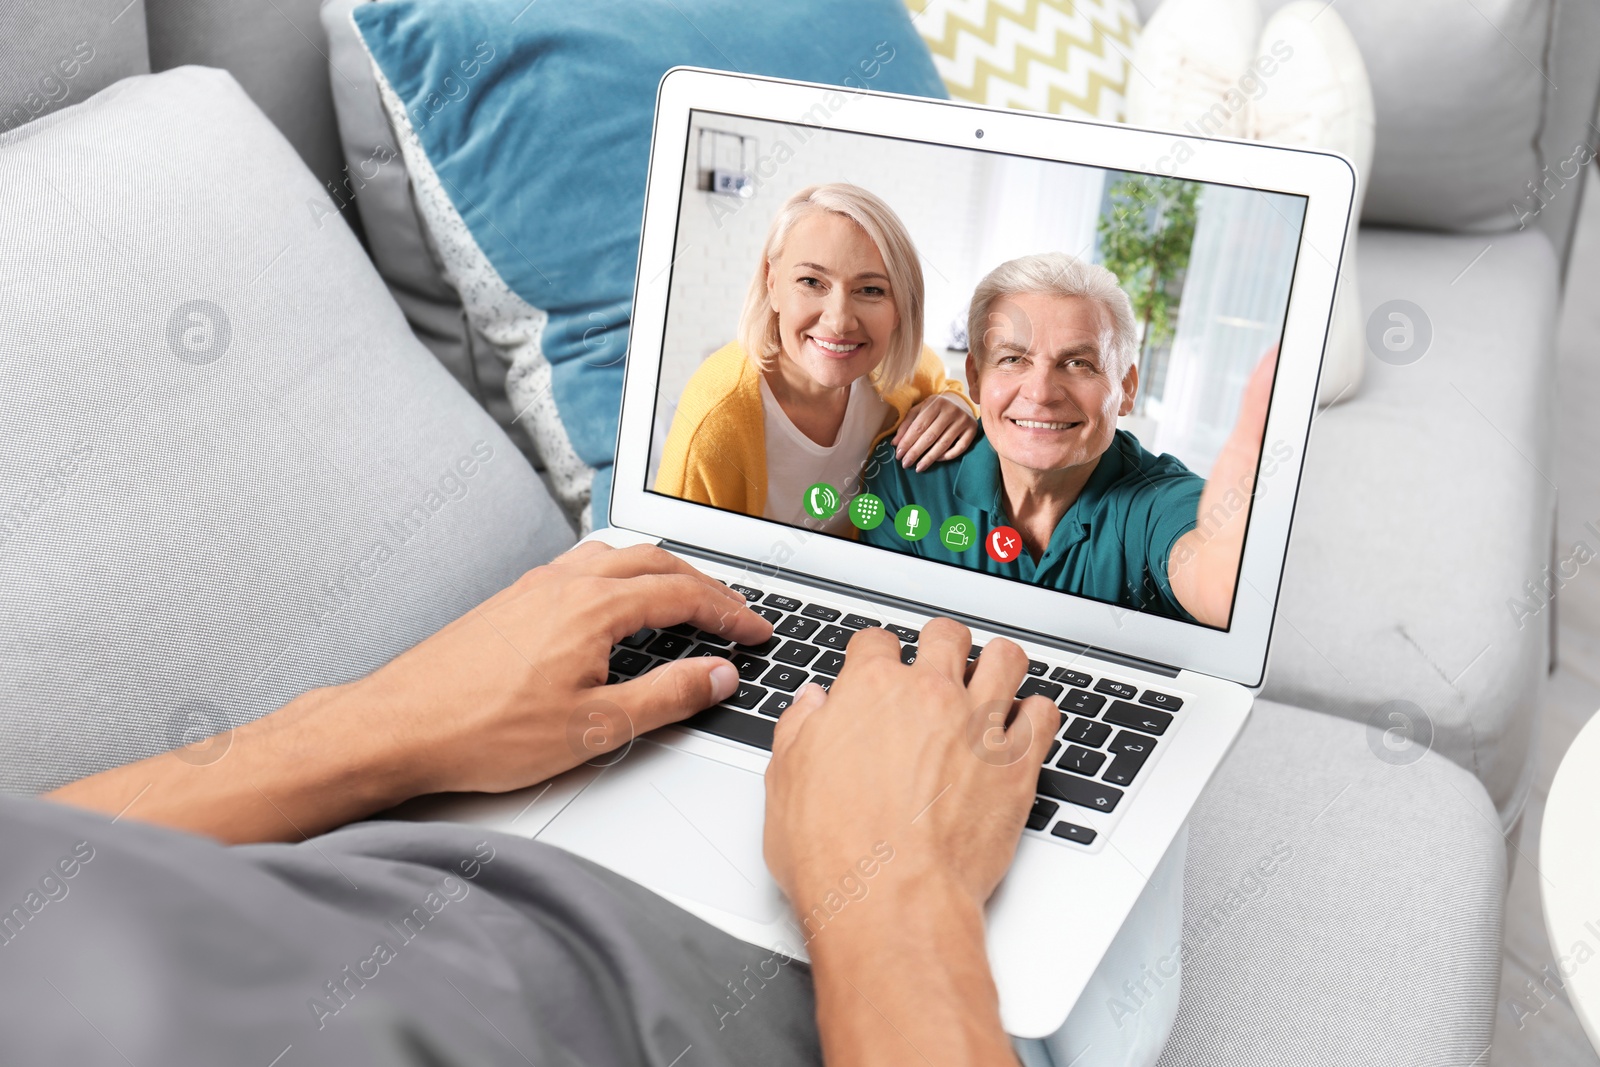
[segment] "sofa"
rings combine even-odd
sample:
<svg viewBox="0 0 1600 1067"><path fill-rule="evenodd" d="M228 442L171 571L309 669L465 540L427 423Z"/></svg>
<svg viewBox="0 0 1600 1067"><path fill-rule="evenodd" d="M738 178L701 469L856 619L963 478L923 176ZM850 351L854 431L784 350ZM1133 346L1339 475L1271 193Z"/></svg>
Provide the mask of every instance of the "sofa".
<svg viewBox="0 0 1600 1067"><path fill-rule="evenodd" d="M75 0L49 9L0 11L0 185L11 238L0 253L0 388L8 413L0 437L0 788L27 793L214 734L267 712L306 688L359 676L427 635L574 537L562 523L449 292L377 273L367 256L396 232L364 229L362 201L308 231L306 198L343 181L348 158L332 99L344 77L313 0L238 7L214 0ZM1434 339L1426 357L1402 366L1370 360L1361 390L1321 413L1314 425L1266 686L1244 734L1192 816L1186 871L1182 1003L1162 1062L1477 1062L1493 1040L1507 846L1526 794L1553 613L1537 594L1553 565L1549 406L1554 318L1580 185L1560 177L1589 126L1600 76L1600 15L1576 3L1505 0L1482 17L1441 2L1396 9L1375 0L1346 0L1339 9L1362 46L1377 99L1377 152L1359 249L1364 311L1401 297L1425 309ZM156 71L191 80L205 98L246 94L261 123L196 129L193 165L156 160L138 177L7 164L74 129L66 110L127 78ZM216 277L230 277L226 357L174 375L170 323ZM482 447L495 457L408 537L397 531L460 458ZM1251 873L1274 850L1290 855L1265 882ZM69 143L91 157L115 129ZM383 541L406 548L379 562L369 547ZM153 116L140 136L171 136ZM272 246L245 270L243 250Z"/></svg>

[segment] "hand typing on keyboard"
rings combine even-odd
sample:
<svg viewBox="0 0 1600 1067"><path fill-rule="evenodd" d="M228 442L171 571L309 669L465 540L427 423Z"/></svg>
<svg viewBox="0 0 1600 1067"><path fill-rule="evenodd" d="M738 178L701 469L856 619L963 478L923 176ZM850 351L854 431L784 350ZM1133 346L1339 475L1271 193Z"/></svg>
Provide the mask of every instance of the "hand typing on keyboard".
<svg viewBox="0 0 1600 1067"><path fill-rule="evenodd" d="M808 684L776 724L766 782L765 854L770 869L806 927L816 986L828 1062L904 1062L907 1039L916 1049L949 1049L951 1062L1014 1062L999 1025L996 996L984 954L982 908L1012 860L1060 715L1045 696L1014 700L1029 663L1023 649L1003 638L989 641L968 675L971 635L966 627L945 618L925 625L914 665L903 665L899 640L883 628L862 629L850 639L845 664L828 692Z"/></svg>

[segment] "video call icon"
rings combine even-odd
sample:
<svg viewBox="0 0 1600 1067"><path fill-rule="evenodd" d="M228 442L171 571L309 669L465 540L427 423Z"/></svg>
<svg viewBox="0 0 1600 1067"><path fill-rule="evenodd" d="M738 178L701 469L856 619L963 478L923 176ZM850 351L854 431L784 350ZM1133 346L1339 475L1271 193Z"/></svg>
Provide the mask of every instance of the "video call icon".
<svg viewBox="0 0 1600 1067"><path fill-rule="evenodd" d="M976 526L968 517L957 515L946 519L940 529L940 538L942 545L953 552L962 552L972 547L976 539Z"/></svg>
<svg viewBox="0 0 1600 1067"><path fill-rule="evenodd" d="M823 520L830 519L839 509L841 501L837 490L828 483L820 482L810 486L806 492L803 504L804 510L812 519Z"/></svg>

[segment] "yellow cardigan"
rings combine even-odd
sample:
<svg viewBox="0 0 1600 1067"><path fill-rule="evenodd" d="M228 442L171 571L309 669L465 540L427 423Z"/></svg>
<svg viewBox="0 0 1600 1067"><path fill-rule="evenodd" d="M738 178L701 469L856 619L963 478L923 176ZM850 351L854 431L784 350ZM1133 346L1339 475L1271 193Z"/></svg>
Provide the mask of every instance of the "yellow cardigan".
<svg viewBox="0 0 1600 1067"><path fill-rule="evenodd" d="M767 494L767 460L764 435L765 418L759 386L761 371L737 342L730 342L705 360L685 387L667 437L655 487L656 492L757 517L764 513ZM951 393L973 408L960 383L945 376L943 364L931 349L925 345L912 381L882 397L892 410L892 420L875 439L873 446L894 432L917 402L935 394Z"/></svg>

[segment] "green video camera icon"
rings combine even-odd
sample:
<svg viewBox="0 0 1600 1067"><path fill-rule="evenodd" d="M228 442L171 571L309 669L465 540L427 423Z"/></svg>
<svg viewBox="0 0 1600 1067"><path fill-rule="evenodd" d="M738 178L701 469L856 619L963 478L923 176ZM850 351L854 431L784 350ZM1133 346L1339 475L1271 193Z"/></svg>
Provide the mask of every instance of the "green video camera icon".
<svg viewBox="0 0 1600 1067"><path fill-rule="evenodd" d="M975 544L976 532L973 522L965 516L952 516L943 523L940 530L940 542L952 552L963 552Z"/></svg>

